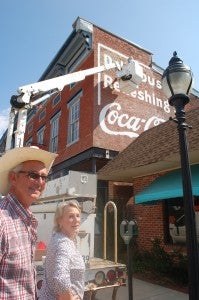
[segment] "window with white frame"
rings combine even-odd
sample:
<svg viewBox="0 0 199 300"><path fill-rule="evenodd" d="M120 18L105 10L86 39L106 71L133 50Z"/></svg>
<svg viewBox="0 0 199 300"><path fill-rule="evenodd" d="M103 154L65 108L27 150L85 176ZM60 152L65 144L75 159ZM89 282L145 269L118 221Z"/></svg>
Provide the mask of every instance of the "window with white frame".
<svg viewBox="0 0 199 300"><path fill-rule="evenodd" d="M44 109L39 115L39 121L43 120L45 118L46 114L46 109Z"/></svg>
<svg viewBox="0 0 199 300"><path fill-rule="evenodd" d="M57 153L58 147L58 141L59 125L59 120L61 113L61 111L59 112L55 115L53 117L50 122L51 126L50 143L50 151L55 153L56 151Z"/></svg>
<svg viewBox="0 0 199 300"><path fill-rule="evenodd" d="M68 134L68 144L70 144L76 142L79 138L79 125L80 107L80 97L82 96L82 92L80 92L68 103L69 115Z"/></svg>
<svg viewBox="0 0 199 300"><path fill-rule="evenodd" d="M33 124L30 124L28 127L28 134L30 134L32 132L33 128Z"/></svg>
<svg viewBox="0 0 199 300"><path fill-rule="evenodd" d="M60 101L61 97L60 94L58 95L53 99L52 103L52 107L56 106Z"/></svg>
<svg viewBox="0 0 199 300"><path fill-rule="evenodd" d="M27 146L31 146L33 138L32 140L32 137L31 137L26 141L25 145Z"/></svg>
<svg viewBox="0 0 199 300"><path fill-rule="evenodd" d="M44 136L45 126L44 126L38 130L37 135L37 144L39 145L43 145L44 143Z"/></svg>

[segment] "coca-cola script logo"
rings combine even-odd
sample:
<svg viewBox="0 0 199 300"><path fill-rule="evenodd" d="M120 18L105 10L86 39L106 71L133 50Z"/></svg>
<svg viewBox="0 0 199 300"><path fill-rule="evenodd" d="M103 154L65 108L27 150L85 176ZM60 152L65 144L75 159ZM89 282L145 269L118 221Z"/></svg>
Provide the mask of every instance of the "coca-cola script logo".
<svg viewBox="0 0 199 300"><path fill-rule="evenodd" d="M154 116L151 117L147 120L135 116L131 116L126 113L122 113L121 109L122 109L120 104L118 103L113 103L106 105L101 111L99 117L100 126L104 132L110 135L120 135L129 136L130 138L134 137L138 137L139 135L138 131L140 132L145 131L152 127L156 126L164 122L165 122L165 120L161 118ZM143 130L142 128L143 125Z"/></svg>

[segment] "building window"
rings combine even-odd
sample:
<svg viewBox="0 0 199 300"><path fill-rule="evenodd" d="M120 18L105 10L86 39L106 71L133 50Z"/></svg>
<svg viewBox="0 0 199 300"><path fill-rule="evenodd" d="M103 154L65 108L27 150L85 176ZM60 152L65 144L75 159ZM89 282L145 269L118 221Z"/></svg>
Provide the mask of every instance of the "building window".
<svg viewBox="0 0 199 300"><path fill-rule="evenodd" d="M61 97L60 98L60 94L56 96L53 100L52 105L53 107L57 105L60 101Z"/></svg>
<svg viewBox="0 0 199 300"><path fill-rule="evenodd" d="M69 113L69 117L68 134L68 144L70 144L76 142L79 138L79 125L80 107L80 97L82 96L82 92L79 92L68 104Z"/></svg>
<svg viewBox="0 0 199 300"><path fill-rule="evenodd" d="M166 216L166 229L165 233L166 233L165 239L168 243L184 245L186 244L186 233L185 216L184 209L183 198L175 198L171 199L165 200ZM199 241L199 198L198 196L194 196L194 203L195 215L197 232L198 238L198 243Z"/></svg>
<svg viewBox="0 0 199 300"><path fill-rule="evenodd" d="M30 134L32 132L33 128L33 124L30 124L28 127L28 134Z"/></svg>
<svg viewBox="0 0 199 300"><path fill-rule="evenodd" d="M45 126L42 127L42 128L38 130L37 135L37 144L40 145L44 145L44 136Z"/></svg>
<svg viewBox="0 0 199 300"><path fill-rule="evenodd" d="M55 115L53 117L50 122L51 126L50 141L50 151L55 153L56 151L57 153L58 147L58 141L59 125L59 120L61 113L61 111L59 112Z"/></svg>
<svg viewBox="0 0 199 300"><path fill-rule="evenodd" d="M45 118L46 114L46 110L43 110L39 115L39 121L40 121Z"/></svg>
<svg viewBox="0 0 199 300"><path fill-rule="evenodd" d="M30 138L26 141L25 145L29 147L30 146L32 145L32 137Z"/></svg>
<svg viewBox="0 0 199 300"><path fill-rule="evenodd" d="M28 110L27 117L27 124L30 123L30 122L34 117L36 115L37 109L34 107L32 107L32 108Z"/></svg>

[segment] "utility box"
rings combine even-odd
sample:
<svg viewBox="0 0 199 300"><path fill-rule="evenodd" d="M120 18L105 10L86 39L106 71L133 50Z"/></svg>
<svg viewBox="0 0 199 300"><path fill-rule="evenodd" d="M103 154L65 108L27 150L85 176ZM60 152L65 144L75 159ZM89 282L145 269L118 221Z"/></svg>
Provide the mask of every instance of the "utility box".
<svg viewBox="0 0 199 300"><path fill-rule="evenodd" d="M40 198L41 202L44 198L45 200L52 199L52 198L60 196L60 198L64 196L67 197L67 196L80 197L87 197L96 198L97 190L97 179L96 174L92 174L83 172L73 171L69 171L69 174L56 179L52 180L47 183L45 191L42 194Z"/></svg>

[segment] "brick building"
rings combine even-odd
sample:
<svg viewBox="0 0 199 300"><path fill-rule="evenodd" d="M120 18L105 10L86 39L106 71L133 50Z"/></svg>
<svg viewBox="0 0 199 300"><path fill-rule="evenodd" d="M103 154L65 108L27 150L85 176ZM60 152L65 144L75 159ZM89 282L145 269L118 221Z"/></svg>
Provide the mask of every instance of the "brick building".
<svg viewBox="0 0 199 300"><path fill-rule="evenodd" d="M136 219L139 227L139 234L137 239L138 245L142 248L151 248L151 241L157 238L162 241L166 249L181 249L185 250L185 225L183 204L182 179L180 167L181 165L179 153L179 140L177 126L175 122L169 120L163 123L144 132L133 142L122 151L110 162L98 172L98 178L112 182L131 182L133 187L133 197L131 197L131 204L128 208L128 213L130 217ZM189 146L189 156L191 167L193 193L195 206L197 235L199 241L199 141L199 134L198 130L199 120L199 106L186 112L186 122L193 128L187 130L187 135Z"/></svg>
<svg viewBox="0 0 199 300"><path fill-rule="evenodd" d="M62 92L58 93L42 104L29 112L25 137L25 145L38 145L43 148L59 154L53 166L51 174L52 178L58 177L67 174L69 170L76 170L97 173L109 162L125 149L136 142L143 133L150 132L154 126L160 127L174 114L163 93L161 86L161 77L164 70L155 64L151 52L137 45L103 29L81 18L77 18L73 25L73 30L63 45L44 72L39 81L78 71L87 69L116 61L121 65L130 57L138 61L143 68L144 74L143 80L139 87L129 94L125 94L120 89L116 77L115 70L109 70L87 77L82 81L74 83L65 87ZM116 202L120 212L120 218L125 217L127 201L151 181L154 175L142 179L143 174L136 180L132 174L126 178L107 177L100 175L98 182L97 212L99 215L105 203L110 199ZM134 215L138 220L140 228L140 236L139 241L141 245L145 245L144 241L148 241L156 235L161 236L163 231L162 202L148 208L135 206ZM152 142L142 140L139 145L139 161L145 160L144 148ZM191 96L191 100L187 109L190 110L198 107L198 94L195 90ZM149 149L151 154L158 149L158 144L154 144L160 136L153 136L153 142L154 148ZM124 162L120 164L113 173L119 175ZM160 215L158 219L150 219L151 214ZM150 221L150 229L152 233L148 233L149 227L144 225Z"/></svg>

